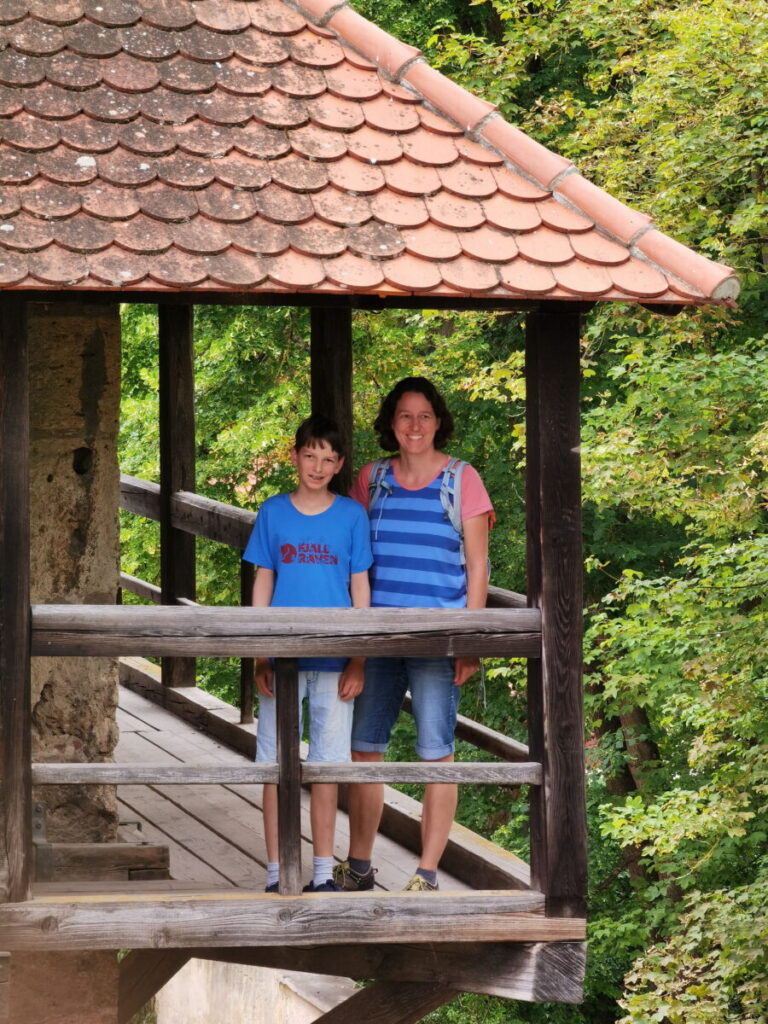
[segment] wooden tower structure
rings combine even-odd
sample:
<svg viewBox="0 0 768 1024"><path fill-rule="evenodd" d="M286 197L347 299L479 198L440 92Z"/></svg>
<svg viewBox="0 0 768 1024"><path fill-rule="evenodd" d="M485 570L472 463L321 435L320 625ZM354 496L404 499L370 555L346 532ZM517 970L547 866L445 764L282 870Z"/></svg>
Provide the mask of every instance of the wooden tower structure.
<svg viewBox="0 0 768 1024"><path fill-rule="evenodd" d="M581 317L595 301L641 302L668 314L688 305L734 301L739 287L732 271L693 253L581 176L572 164L506 123L496 109L430 68L419 53L359 16L347 0L7 0L0 5L0 403L0 730L1 754L0 951L131 950L151 959L198 947L242 950L244 962L278 962L281 955L310 970L344 960L353 976L365 976L366 953L387 948L377 983L322 1019L334 1024L361 1019L375 999L381 1021L414 1021L456 993L447 983L457 962L457 944L442 941L461 928L461 963L474 965L466 987L541 1001L579 999L584 969L586 858L581 691L581 557L579 434L579 346ZM495 592L486 611L420 613L419 620L387 610L301 613L302 631L289 611L195 607L193 534L243 547L243 517L195 494L192 309L199 303L296 304L311 307L312 403L351 430L352 313L361 308L502 309L526 313L527 445L527 598ZM32 887L32 785L174 781L162 767L31 762L30 663L35 656L162 656L164 687L194 686L194 657L274 655L289 680L298 654L396 652L528 657L529 751L526 761L504 765L301 765L294 736L295 706L282 699L278 764L184 773L184 781L277 781L280 789L283 894L161 894L136 887L121 899L106 890L43 898ZM78 604L64 591L54 604L32 606L30 598L28 313L33 303L64 304L84 299L159 304L161 478L158 485L124 480L123 507L156 517L162 526L162 583L159 608ZM300 895L297 846L300 783L362 779L507 781L530 786L531 886L460 894ZM431 958L408 958L404 944L429 946Z"/></svg>

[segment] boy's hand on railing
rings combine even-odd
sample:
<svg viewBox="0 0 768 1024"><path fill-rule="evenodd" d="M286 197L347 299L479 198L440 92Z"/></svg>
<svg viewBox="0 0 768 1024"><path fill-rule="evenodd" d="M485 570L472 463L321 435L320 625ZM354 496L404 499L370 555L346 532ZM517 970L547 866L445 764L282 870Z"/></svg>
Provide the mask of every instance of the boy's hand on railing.
<svg viewBox="0 0 768 1024"><path fill-rule="evenodd" d="M466 681L480 668L480 660L477 658L464 657L455 659L454 676L454 685L459 686L463 686Z"/></svg>
<svg viewBox="0 0 768 1024"><path fill-rule="evenodd" d="M338 693L339 697L342 701L348 701L353 699L362 692L364 685L364 667L365 659L361 657L350 658L339 679Z"/></svg>
<svg viewBox="0 0 768 1024"><path fill-rule="evenodd" d="M269 660L265 658L260 658L256 660L255 673L255 679L258 692L263 695L269 697L274 697L273 684L273 669Z"/></svg>

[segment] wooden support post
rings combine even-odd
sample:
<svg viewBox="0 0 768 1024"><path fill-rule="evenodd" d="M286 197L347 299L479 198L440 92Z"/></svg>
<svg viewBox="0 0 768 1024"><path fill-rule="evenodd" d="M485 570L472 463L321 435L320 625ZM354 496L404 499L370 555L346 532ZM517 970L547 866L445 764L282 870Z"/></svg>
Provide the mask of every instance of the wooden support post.
<svg viewBox="0 0 768 1024"><path fill-rule="evenodd" d="M0 1022L8 1021L10 1016L10 993L11 971L11 954L7 952L0 952Z"/></svg>
<svg viewBox="0 0 768 1024"><path fill-rule="evenodd" d="M242 658L240 664L240 724L249 724L254 722L254 682L255 658ZM240 567L240 585L241 605L250 607L252 603L252 597L254 577L254 567L252 563L241 560Z"/></svg>
<svg viewBox="0 0 768 1024"><path fill-rule="evenodd" d="M335 420L339 428L347 454L347 462L335 480L334 487L339 493L347 494L352 481L352 314L349 308L311 308L311 404L313 413L321 413Z"/></svg>
<svg viewBox="0 0 768 1024"><path fill-rule="evenodd" d="M195 445L193 355L193 307L189 305L159 305L160 470L160 511L162 604L175 605L178 598L195 599L195 537L172 526L171 503L174 493L180 490L195 491ZM186 657L173 657L162 660L163 684L171 687L195 685L195 659Z"/></svg>
<svg viewBox="0 0 768 1024"><path fill-rule="evenodd" d="M0 300L0 499L0 830L0 901L18 902L27 899L32 867L31 806L30 606L29 401L29 382L26 303L17 297L6 293Z"/></svg>
<svg viewBox="0 0 768 1024"><path fill-rule="evenodd" d="M528 317L526 336L527 422L528 602L542 611L542 658L528 663L529 756L544 766L544 785L531 790L531 883L545 894L548 916L584 916L586 900L586 828L582 691L582 575L579 428L579 365L580 313L578 308L563 310L546 309Z"/></svg>
<svg viewBox="0 0 768 1024"><path fill-rule="evenodd" d="M296 659L275 659L274 672L274 684L277 703L277 758L279 769L278 798L278 819L280 876L279 889L281 894L296 894L301 892L301 773L298 722L299 712L298 689L298 663Z"/></svg>
<svg viewBox="0 0 768 1024"><path fill-rule="evenodd" d="M359 991L349 999L317 1019L316 1024L359 1024L360 1020L370 1024L415 1024L432 1011L455 998L459 993L443 985L432 983L389 981L378 981Z"/></svg>

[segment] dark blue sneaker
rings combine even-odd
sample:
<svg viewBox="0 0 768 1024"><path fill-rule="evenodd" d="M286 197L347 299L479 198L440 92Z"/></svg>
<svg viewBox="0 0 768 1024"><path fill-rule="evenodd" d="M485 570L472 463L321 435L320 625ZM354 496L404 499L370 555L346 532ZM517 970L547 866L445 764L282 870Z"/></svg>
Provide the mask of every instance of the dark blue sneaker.
<svg viewBox="0 0 768 1024"><path fill-rule="evenodd" d="M280 883L276 882L269 885L265 887L265 893L270 893L277 894L279 891L279 884Z"/></svg>
<svg viewBox="0 0 768 1024"><path fill-rule="evenodd" d="M312 892L316 893L323 892L340 892L343 890L330 879L329 879L317 886L316 887L312 881L303 887L303 892Z"/></svg>

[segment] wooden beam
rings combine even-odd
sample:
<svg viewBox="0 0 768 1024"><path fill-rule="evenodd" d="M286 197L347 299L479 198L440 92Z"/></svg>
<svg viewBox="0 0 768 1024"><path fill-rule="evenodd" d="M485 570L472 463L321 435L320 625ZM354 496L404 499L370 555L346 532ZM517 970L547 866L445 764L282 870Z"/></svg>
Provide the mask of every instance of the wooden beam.
<svg viewBox="0 0 768 1024"><path fill-rule="evenodd" d="M127 1024L166 983L188 962L192 954L187 950L132 950L121 961L119 967L117 1024Z"/></svg>
<svg viewBox="0 0 768 1024"><path fill-rule="evenodd" d="M16 295L5 293L0 299L0 498L0 827L0 900L20 901L26 899L32 870L31 795L30 615L29 384L26 303Z"/></svg>
<svg viewBox="0 0 768 1024"><path fill-rule="evenodd" d="M323 308L313 306L310 311L311 349L311 412L322 414L334 420L339 428L347 457L343 468L334 481L334 487L340 494L347 494L352 482L353 454L352 450L353 428L352 387L352 311L349 307Z"/></svg>
<svg viewBox="0 0 768 1024"><path fill-rule="evenodd" d="M533 763L415 762L301 763L297 759L294 776L301 784L367 782L406 783L450 782L471 784L538 785L541 779L541 766ZM278 782L278 765L269 763L248 765L138 764L45 762L32 765L32 780L34 785L91 784L105 785L244 784Z"/></svg>
<svg viewBox="0 0 768 1024"><path fill-rule="evenodd" d="M35 882L87 880L97 881L166 879L170 877L169 866L169 850L167 846L124 843L36 843L35 848Z"/></svg>
<svg viewBox="0 0 768 1024"><path fill-rule="evenodd" d="M315 1020L315 1024L359 1024L363 1020L369 1024L416 1024L432 1011L455 998L457 993L450 988L432 983L379 981L356 992L353 996Z"/></svg>
<svg viewBox="0 0 768 1024"><path fill-rule="evenodd" d="M242 551L246 546L257 514L250 510L242 509L187 491L182 491L175 495L172 501L172 521L175 528L225 544Z"/></svg>
<svg viewBox="0 0 768 1024"><path fill-rule="evenodd" d="M582 942L498 943L453 943L410 944L368 944L284 949L278 946L274 947L195 950L195 956L204 959L346 977L356 980L372 979L439 983L460 992L473 992L526 1001L579 1003L583 997L586 949Z"/></svg>
<svg viewBox="0 0 768 1024"><path fill-rule="evenodd" d="M504 655L536 657L540 654L539 613L536 609L502 609L462 610L420 609L418 617L409 609L312 609L216 607L158 607L50 604L32 607L32 653L36 655L80 656L169 655L180 653L208 656L299 656L397 654L420 656Z"/></svg>
<svg viewBox="0 0 768 1024"><path fill-rule="evenodd" d="M38 897L24 903L0 904L0 947L8 951L218 947L274 945L277 935L282 946L341 945L360 943L400 943L406 935L412 943L438 942L455 932L457 920L465 942L503 942L584 941L585 920L544 916L544 899L541 893L504 890L477 892L316 894L288 896L234 890L207 894L190 892L140 893L140 883L126 883L132 890L99 895L96 889Z"/></svg>
<svg viewBox="0 0 768 1024"><path fill-rule="evenodd" d="M296 659L275 659L274 682L276 699L277 735L277 754L279 774L278 789L279 891L281 895L291 895L300 893L302 889L301 870L301 776L299 722L298 677L298 663Z"/></svg>
<svg viewBox="0 0 768 1024"><path fill-rule="evenodd" d="M240 721L244 724L250 724L254 722L255 675L255 659L251 657L241 659L240 667ZM255 575L255 566L251 563L241 559L240 566L240 591L241 607L252 607L253 586Z"/></svg>
<svg viewBox="0 0 768 1024"><path fill-rule="evenodd" d="M195 490L195 446L193 344L193 306L159 306L160 485L161 577L162 604L175 605L179 598L196 599L195 538L173 526L171 507L172 497L178 490ZM195 658L176 655L163 660L163 684L171 687L195 685Z"/></svg>
<svg viewBox="0 0 768 1024"><path fill-rule="evenodd" d="M161 604L161 588L157 586L126 573L120 573L120 588L155 604Z"/></svg>
<svg viewBox="0 0 768 1024"><path fill-rule="evenodd" d="M526 336L527 414L528 597L542 613L542 654L540 662L529 664L528 698L531 757L544 765L544 784L531 794L531 867L534 884L547 895L547 914L581 917L585 913L587 873L582 680L582 574L579 433L580 313L547 310L528 317Z"/></svg>
<svg viewBox="0 0 768 1024"><path fill-rule="evenodd" d="M0 1022L4 1022L10 1020L10 997L11 975L11 957L9 953L5 952L0 952Z"/></svg>

